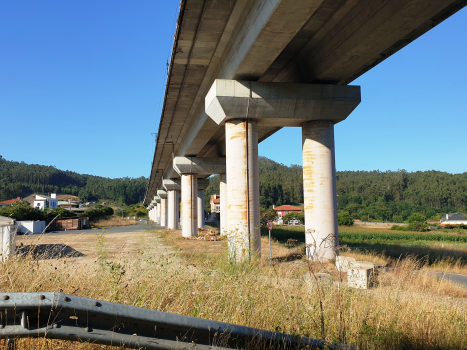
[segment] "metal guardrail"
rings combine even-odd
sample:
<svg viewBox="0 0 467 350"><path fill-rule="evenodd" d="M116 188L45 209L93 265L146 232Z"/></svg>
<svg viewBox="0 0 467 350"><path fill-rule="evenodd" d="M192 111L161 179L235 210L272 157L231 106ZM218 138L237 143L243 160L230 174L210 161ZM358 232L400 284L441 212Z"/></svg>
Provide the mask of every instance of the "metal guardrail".
<svg viewBox="0 0 467 350"><path fill-rule="evenodd" d="M0 339L8 339L11 346L16 338L44 338L77 341L139 349L199 349L256 348L312 348L349 349L354 347L342 344L327 343L314 339L301 337L231 324L114 303L57 293L0 293Z"/></svg>

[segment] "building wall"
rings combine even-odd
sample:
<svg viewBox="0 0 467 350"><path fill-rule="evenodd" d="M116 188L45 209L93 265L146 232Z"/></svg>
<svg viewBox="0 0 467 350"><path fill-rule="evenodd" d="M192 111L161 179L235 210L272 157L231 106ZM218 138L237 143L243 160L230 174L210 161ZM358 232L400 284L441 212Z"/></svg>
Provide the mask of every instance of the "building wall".
<svg viewBox="0 0 467 350"><path fill-rule="evenodd" d="M441 226L450 225L467 225L467 220L447 220L449 221L444 221L440 224Z"/></svg>
<svg viewBox="0 0 467 350"><path fill-rule="evenodd" d="M43 200L34 200L34 208L38 208L42 210L43 210L47 207L46 206L47 201L45 199Z"/></svg>
<svg viewBox="0 0 467 350"><path fill-rule="evenodd" d="M29 234L39 234L45 231L45 221L19 221L17 222L18 226L18 230L17 228L18 233Z"/></svg>

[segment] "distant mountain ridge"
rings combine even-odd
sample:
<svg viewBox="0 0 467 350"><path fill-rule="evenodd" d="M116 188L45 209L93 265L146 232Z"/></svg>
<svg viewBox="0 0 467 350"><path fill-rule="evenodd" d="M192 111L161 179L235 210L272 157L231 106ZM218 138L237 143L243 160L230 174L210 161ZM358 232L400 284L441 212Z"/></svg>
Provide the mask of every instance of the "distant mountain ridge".
<svg viewBox="0 0 467 350"><path fill-rule="evenodd" d="M51 193L64 194L76 196L85 201L104 199L111 200L117 202L122 202L128 205L137 203L143 201L149 179L144 177L136 178L119 178L113 179L90 175L75 173L77 172L59 170L52 166L46 166L6 160L0 157L0 201L18 197L25 197L32 193L50 194Z"/></svg>

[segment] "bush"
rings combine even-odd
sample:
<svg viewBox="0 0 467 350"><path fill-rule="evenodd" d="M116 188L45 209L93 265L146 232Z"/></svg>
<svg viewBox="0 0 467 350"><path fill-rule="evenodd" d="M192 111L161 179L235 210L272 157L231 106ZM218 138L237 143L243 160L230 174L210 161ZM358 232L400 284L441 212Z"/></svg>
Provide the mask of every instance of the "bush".
<svg viewBox="0 0 467 350"><path fill-rule="evenodd" d="M109 206L105 206L98 210L102 213L102 216L109 216L114 214L114 210L110 207Z"/></svg>
<svg viewBox="0 0 467 350"><path fill-rule="evenodd" d="M77 216L76 214L63 208L57 207L54 208L45 210L45 214L47 221L51 221L52 220L56 217L58 216L58 218L71 217Z"/></svg>
<svg viewBox="0 0 467 350"><path fill-rule="evenodd" d="M399 215L395 215L393 218L393 222L398 223L403 223L403 217Z"/></svg>
<svg viewBox="0 0 467 350"><path fill-rule="evenodd" d="M354 224L354 221L350 216L349 212L341 212L337 214L338 220L338 225L345 226L350 226Z"/></svg>
<svg viewBox="0 0 467 350"><path fill-rule="evenodd" d="M409 216L408 221L410 223L420 222L424 222L426 221L426 217L423 214L419 213L414 213Z"/></svg>
<svg viewBox="0 0 467 350"><path fill-rule="evenodd" d="M260 225L264 227L266 227L267 223L269 220L274 221L276 220L276 213L274 209L270 209L266 210L261 210L260 213Z"/></svg>
<svg viewBox="0 0 467 350"><path fill-rule="evenodd" d="M286 223L286 224L291 220L296 220L300 221L300 223L304 224L305 222L304 215L301 213L293 212L289 212L291 213L286 214L283 219L284 219L284 223Z"/></svg>
<svg viewBox="0 0 467 350"><path fill-rule="evenodd" d="M91 219L103 216L109 216L114 214L114 212L112 208L110 207L103 207L100 209L96 209L94 208L86 210L85 212L80 215L81 216L87 216Z"/></svg>
<svg viewBox="0 0 467 350"><path fill-rule="evenodd" d="M408 225L408 229L412 231L425 232L428 230L427 227L426 223L422 222L413 222Z"/></svg>
<svg viewBox="0 0 467 350"><path fill-rule="evenodd" d="M28 201L17 201L11 205L0 208L0 216L10 217L19 221L29 220L36 221L42 221L46 219L45 213L40 209L31 207Z"/></svg>

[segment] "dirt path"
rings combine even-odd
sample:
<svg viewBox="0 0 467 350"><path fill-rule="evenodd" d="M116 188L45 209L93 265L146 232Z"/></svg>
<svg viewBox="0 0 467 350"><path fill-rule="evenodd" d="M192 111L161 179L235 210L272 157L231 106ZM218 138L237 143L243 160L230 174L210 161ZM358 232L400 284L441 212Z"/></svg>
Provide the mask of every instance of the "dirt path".
<svg viewBox="0 0 467 350"><path fill-rule="evenodd" d="M31 252L37 256L39 261L57 261L57 258L62 258L66 257L68 262L76 265L77 268L82 265L96 265L100 256L110 261L121 262L132 260L137 256L142 254L153 257L165 256L170 257L171 262L180 262L180 258L176 258L172 248L164 244L161 237L157 233L146 231L131 232L131 226L128 227L129 232L113 233L108 233L100 231L94 234L84 234L48 235L50 234L25 236L18 236L16 243L22 253Z"/></svg>

